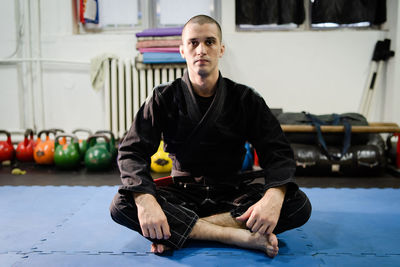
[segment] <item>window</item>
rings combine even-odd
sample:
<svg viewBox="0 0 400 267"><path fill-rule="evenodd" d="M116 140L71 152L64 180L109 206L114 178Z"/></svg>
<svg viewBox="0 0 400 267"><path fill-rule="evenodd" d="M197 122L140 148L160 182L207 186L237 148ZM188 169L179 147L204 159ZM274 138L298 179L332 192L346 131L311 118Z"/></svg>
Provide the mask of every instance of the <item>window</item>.
<svg viewBox="0 0 400 267"><path fill-rule="evenodd" d="M157 27L170 26L177 26L185 24L190 18L194 16L199 14L203 14L211 16L215 18L215 5L214 0L157 0L156 3L156 7Z"/></svg>
<svg viewBox="0 0 400 267"><path fill-rule="evenodd" d="M103 27L133 27L141 25L141 16L142 12L141 7L141 1L137 0L100 0L99 3L99 21Z"/></svg>
<svg viewBox="0 0 400 267"><path fill-rule="evenodd" d="M119 30L139 28L143 26L143 21L142 16L144 8L144 0L77 0L77 4L79 20L78 24L79 28L79 33L108 30L113 30L117 29Z"/></svg>
<svg viewBox="0 0 400 267"><path fill-rule="evenodd" d="M386 21L386 0L294 0L287 0L283 1L277 0L236 0L236 26L238 30L262 30L271 29L275 30L284 29L312 29L349 27L364 28L376 28Z"/></svg>
<svg viewBox="0 0 400 267"><path fill-rule="evenodd" d="M313 28L352 27L375 27L385 22L386 20L386 0L371 0L367 1L357 0L344 1L338 0L311 0L311 25Z"/></svg>
<svg viewBox="0 0 400 267"><path fill-rule="evenodd" d="M77 4L79 17L79 33L98 31L133 30L138 30L148 28L163 27L182 26L191 17L198 14L205 14L211 16L219 22L220 4L220 0L124 0L78 0Z"/></svg>
<svg viewBox="0 0 400 267"><path fill-rule="evenodd" d="M261 30L265 29L292 28L296 28L304 22L305 18L304 0L287 0L283 1L277 0L236 0L236 24L239 29Z"/></svg>

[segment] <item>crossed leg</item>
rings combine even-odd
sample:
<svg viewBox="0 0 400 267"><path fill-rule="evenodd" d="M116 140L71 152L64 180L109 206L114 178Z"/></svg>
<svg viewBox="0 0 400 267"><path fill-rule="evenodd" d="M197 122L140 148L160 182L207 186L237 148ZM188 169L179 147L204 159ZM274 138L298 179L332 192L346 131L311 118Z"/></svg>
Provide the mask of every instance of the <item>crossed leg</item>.
<svg viewBox="0 0 400 267"><path fill-rule="evenodd" d="M243 223L238 221L228 213L221 214L205 217L198 219L194 226L192 225L192 230L188 238L194 239L214 241L219 241L227 244L231 244L246 248L258 249L266 252L268 256L272 257L276 255L278 251L278 244L277 237L273 234L266 236L253 233L246 229ZM311 205L307 197L302 191L299 190L292 193L283 204L278 224L274 230L278 233L299 227L307 222L311 214ZM116 222L140 233L141 233L137 216L137 210L133 200L131 194L123 194L117 193L112 202L110 209L112 219ZM171 212L176 212L184 219L187 225L193 222L193 216L194 212L191 212L174 208ZM163 253L168 247L155 241L150 250L156 253ZM170 208L175 206L169 205Z"/></svg>
<svg viewBox="0 0 400 267"><path fill-rule="evenodd" d="M222 213L199 219L194 226L189 236L189 238L197 240L204 240L221 242L221 243L238 246L244 248L260 250L266 253L269 257L273 257L277 255L279 249L278 246L278 241L275 234L266 235L262 235L258 233L252 233L246 228L244 223L236 221L229 213ZM152 243L151 252L162 253L170 248L164 245Z"/></svg>

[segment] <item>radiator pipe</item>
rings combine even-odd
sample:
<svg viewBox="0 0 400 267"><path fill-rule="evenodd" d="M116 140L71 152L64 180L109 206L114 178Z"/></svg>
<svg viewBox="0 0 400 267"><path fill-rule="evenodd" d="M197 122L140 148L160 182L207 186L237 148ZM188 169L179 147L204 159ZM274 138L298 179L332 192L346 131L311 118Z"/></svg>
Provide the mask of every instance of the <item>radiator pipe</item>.
<svg viewBox="0 0 400 267"><path fill-rule="evenodd" d="M0 59L0 64L15 64L27 62L39 62L48 63L67 64L79 64L88 65L91 63L88 61L82 61L76 60L62 59L42 58L19 58L9 59L5 58L7 59Z"/></svg>

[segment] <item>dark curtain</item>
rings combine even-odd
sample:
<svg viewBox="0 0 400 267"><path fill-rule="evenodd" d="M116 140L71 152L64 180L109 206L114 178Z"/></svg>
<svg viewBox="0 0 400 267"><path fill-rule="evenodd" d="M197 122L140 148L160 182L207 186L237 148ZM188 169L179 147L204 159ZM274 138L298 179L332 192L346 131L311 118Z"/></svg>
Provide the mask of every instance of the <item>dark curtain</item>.
<svg viewBox="0 0 400 267"><path fill-rule="evenodd" d="M304 0L236 0L236 25L245 24L255 25L270 24L283 24L294 23L298 25L303 24L305 17Z"/></svg>
<svg viewBox="0 0 400 267"><path fill-rule="evenodd" d="M386 0L315 0L311 7L312 19L312 24L323 23L351 24L361 22L370 22L371 24L378 25L384 23L386 20Z"/></svg>

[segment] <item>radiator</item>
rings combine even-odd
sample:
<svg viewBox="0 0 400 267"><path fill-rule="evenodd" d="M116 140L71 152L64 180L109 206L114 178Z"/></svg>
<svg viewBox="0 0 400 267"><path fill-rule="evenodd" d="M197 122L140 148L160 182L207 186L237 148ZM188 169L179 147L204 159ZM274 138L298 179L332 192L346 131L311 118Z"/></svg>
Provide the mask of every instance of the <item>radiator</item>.
<svg viewBox="0 0 400 267"><path fill-rule="evenodd" d="M163 64L152 65L146 64L135 64L135 59L112 59L105 63L105 98L106 125L113 133L117 139L121 138L131 125L135 115L155 86L171 81L182 76L186 66L185 64L173 64L175 65Z"/></svg>

